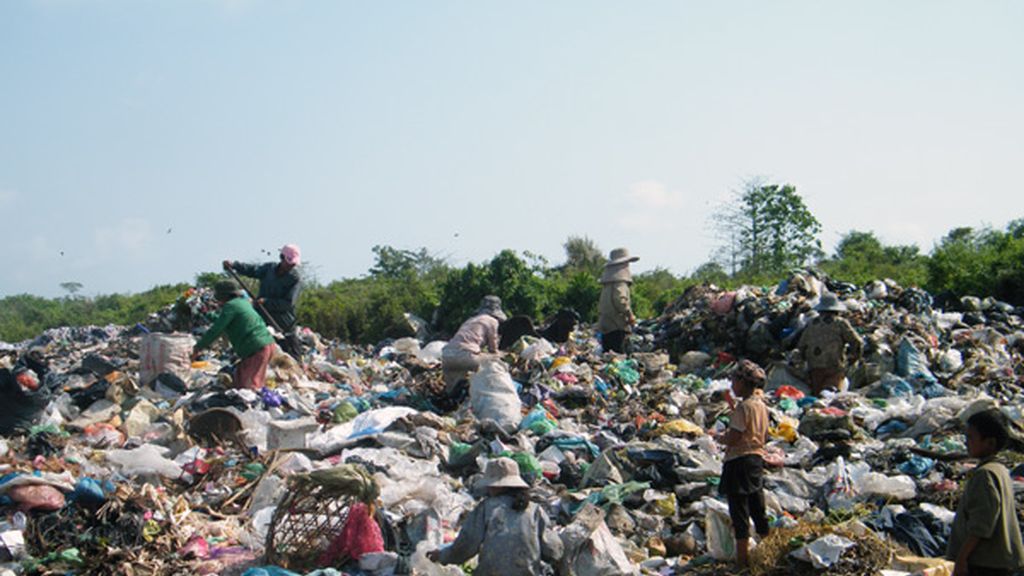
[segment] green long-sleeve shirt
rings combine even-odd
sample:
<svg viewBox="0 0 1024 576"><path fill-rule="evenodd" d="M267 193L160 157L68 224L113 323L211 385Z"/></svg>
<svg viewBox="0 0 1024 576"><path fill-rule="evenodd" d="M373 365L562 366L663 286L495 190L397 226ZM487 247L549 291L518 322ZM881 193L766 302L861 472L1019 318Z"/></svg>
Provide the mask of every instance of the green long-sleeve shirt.
<svg viewBox="0 0 1024 576"><path fill-rule="evenodd" d="M226 334L231 345L236 355L242 358L250 356L274 341L263 320L249 301L241 297L237 297L223 304L223 305L213 324L206 332L195 346L196 350L207 348L222 334Z"/></svg>

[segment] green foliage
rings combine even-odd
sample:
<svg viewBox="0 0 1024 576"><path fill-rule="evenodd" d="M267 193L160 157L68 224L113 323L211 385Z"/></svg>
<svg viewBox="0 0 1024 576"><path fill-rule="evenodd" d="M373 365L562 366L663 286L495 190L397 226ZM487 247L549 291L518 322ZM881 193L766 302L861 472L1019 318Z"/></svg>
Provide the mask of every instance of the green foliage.
<svg viewBox="0 0 1024 576"><path fill-rule="evenodd" d="M429 255L425 249L415 251L395 249L389 246L376 246L372 249L377 258L368 278L337 280L325 286L308 286L303 290L297 311L299 324L311 327L327 337L356 342L375 343L384 338L411 335L411 329L403 314L411 313L429 320L438 304L438 286L449 272L444 262Z"/></svg>
<svg viewBox="0 0 1024 576"><path fill-rule="evenodd" d="M48 299L29 295L17 295L0 299L0 340L15 342L34 338L46 329L62 326L101 325L112 324L132 324L145 320L149 314L172 303L189 288L188 284L158 286L143 293L131 295L114 294L90 298L79 297L73 298Z"/></svg>
<svg viewBox="0 0 1024 576"><path fill-rule="evenodd" d="M599 276L606 261L605 257L594 241L588 237L570 236L563 245L566 255L565 269L569 272L588 272L594 276Z"/></svg>
<svg viewBox="0 0 1024 576"><path fill-rule="evenodd" d="M850 231L838 243L834 257L821 263L821 267L830 277L862 285L877 279L890 278L905 286L923 286L927 279L927 258L919 253L917 246L884 246L872 232Z"/></svg>
<svg viewBox="0 0 1024 576"><path fill-rule="evenodd" d="M714 218L720 235L729 242L723 251L729 262L739 267L734 271L744 277L756 277L766 274L779 277L792 268L801 267L811 263L822 255L821 246L818 236L821 231L821 225L808 209L792 185L763 184L753 181L746 183L744 190L738 194L733 203L720 211Z"/></svg>
<svg viewBox="0 0 1024 576"><path fill-rule="evenodd" d="M598 282L603 257L588 238L571 238L566 242L567 264L553 269L540 256L504 250L487 262L453 269L423 249L412 251L383 246L374 247L376 262L367 277L335 281L325 285L306 283L299 302L298 322L328 337L359 343L378 343L382 338L410 335L410 328L403 315L408 312L430 321L434 329L450 335L475 311L481 298L489 293L501 296L507 313L525 315L538 322L562 308L575 309L586 323L595 322L601 287ZM872 232L852 231L843 236L833 256L820 264L832 278L863 284L879 278L891 278L905 286L923 286L933 293L949 290L958 295L992 296L1019 305L1024 304L1024 218L1012 221L1004 230L955 228L926 256L915 246L884 246ZM69 325L133 324L175 301L189 286L185 284L158 287L135 295L116 294L87 298L75 295L80 287L68 286L69 297L50 299L21 294L0 299L0 340L12 342L33 338L47 328ZM713 283L728 289L745 283L771 287L788 273L788 266L808 254L774 242L770 226L760 228L769 239L757 249L764 267L748 263L737 274L729 275L720 264L712 262L700 266L690 277L677 277L662 268L636 275L632 289L634 311L639 318L654 318L694 283ZM791 187L759 186L754 192L780 194L786 202L802 207ZM196 276L196 284L209 287L224 275L210 271ZM779 252L791 252L790 256L777 258ZM788 208L779 214L794 214Z"/></svg>
<svg viewBox="0 0 1024 576"><path fill-rule="evenodd" d="M1024 304L1024 220L1015 220L1008 225L1005 232L985 228L980 230L964 227L952 230L935 248L927 264L928 288L933 291L949 290L959 296L970 294L995 297L1018 305Z"/></svg>
<svg viewBox="0 0 1024 576"><path fill-rule="evenodd" d="M667 270L660 268L651 271L635 275L631 293L633 310L638 318L648 318L660 316L666 307L682 294L685 289L697 282L691 280L677 278Z"/></svg>
<svg viewBox="0 0 1024 576"><path fill-rule="evenodd" d="M692 273L691 278L696 283L713 284L721 286L726 284L729 280L729 275L721 264L712 260L701 265Z"/></svg>
<svg viewBox="0 0 1024 576"><path fill-rule="evenodd" d="M582 321L587 322L595 322L597 318L597 310L601 291L601 287L598 281L598 276L586 271L577 271L563 277L560 286L556 291L559 295L558 300L558 309L566 308L574 310L579 314Z"/></svg>
<svg viewBox="0 0 1024 576"><path fill-rule="evenodd" d="M471 316L484 296L491 294L501 297L505 310L537 319L550 312L557 304L557 299L550 298L554 295L541 275L542 269L530 265L510 250L504 250L485 265L468 264L464 269L452 271L441 284L440 290L441 296L437 316L437 327L448 334L453 333L464 320Z"/></svg>

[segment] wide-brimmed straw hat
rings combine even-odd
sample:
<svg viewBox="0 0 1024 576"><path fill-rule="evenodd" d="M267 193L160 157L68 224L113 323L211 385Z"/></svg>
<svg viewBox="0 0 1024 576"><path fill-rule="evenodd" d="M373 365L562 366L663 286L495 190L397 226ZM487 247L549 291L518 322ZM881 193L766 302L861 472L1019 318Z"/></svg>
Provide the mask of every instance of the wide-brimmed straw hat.
<svg viewBox="0 0 1024 576"><path fill-rule="evenodd" d="M847 307L842 303L834 293L825 293L821 298L817 306L815 306L815 310L821 312L843 312L847 311Z"/></svg>
<svg viewBox="0 0 1024 576"><path fill-rule="evenodd" d="M482 480L479 485L486 488L529 488L529 485L520 477L518 465L512 458L502 457L487 462Z"/></svg>
<svg viewBox="0 0 1024 576"><path fill-rule="evenodd" d="M477 311L477 314L487 314L492 316L500 321L504 322L507 318L506 314L502 309L502 303L500 297L493 295L487 295L482 299Z"/></svg>
<svg viewBox="0 0 1024 576"><path fill-rule="evenodd" d="M630 256L628 249L624 248L617 248L610 251L609 259L605 265L606 268L609 267L622 265L637 261L640 258L635 256Z"/></svg>

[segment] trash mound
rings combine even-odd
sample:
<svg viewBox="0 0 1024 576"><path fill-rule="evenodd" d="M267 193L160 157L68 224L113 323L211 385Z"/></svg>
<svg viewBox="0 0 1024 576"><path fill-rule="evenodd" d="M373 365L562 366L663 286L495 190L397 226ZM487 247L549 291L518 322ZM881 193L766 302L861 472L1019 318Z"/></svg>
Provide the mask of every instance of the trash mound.
<svg viewBox="0 0 1024 576"><path fill-rule="evenodd" d="M801 273L774 287L693 287L630 338L630 355L604 353L596 333L580 325L560 344L526 334L461 387L446 390L439 365L443 343L409 337L356 347L301 330L305 352L299 360L277 353L268 366L264 390L233 389L234 355L219 345L193 363L190 345L209 323L210 291L195 289L141 325L53 329L31 341L0 346L0 574L215 574L287 576L293 574L448 575L471 573L473 567L435 565L425 554L454 540L465 515L484 494L478 483L489 459L509 456L554 524L571 556L563 559L563 572L581 574L730 574L734 543L726 504L717 493L724 455L718 439L727 427L729 374L739 357L755 357L768 372L769 443L766 450L765 493L772 533L753 550L754 574L912 574L941 565L965 473L970 470L962 430L967 417L981 410L997 408L1012 421L1010 448L999 456L1013 476L1018 499L1024 498L1024 434L1022 430L1024 324L1019 310L996 301L964 298L938 308L927 293L882 281L860 288ZM839 294L865 347L840 390L813 395L792 350L825 288Z"/></svg>

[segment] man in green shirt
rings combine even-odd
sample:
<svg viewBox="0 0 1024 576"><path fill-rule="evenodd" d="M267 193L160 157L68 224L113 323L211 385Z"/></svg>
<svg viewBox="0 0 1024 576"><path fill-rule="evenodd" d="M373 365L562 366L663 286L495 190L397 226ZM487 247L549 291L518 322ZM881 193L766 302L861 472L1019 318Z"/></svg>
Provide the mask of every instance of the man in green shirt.
<svg viewBox="0 0 1024 576"><path fill-rule="evenodd" d="M213 324L196 344L192 354L194 360L200 351L209 347L221 334L226 334L234 352L241 360L236 367L234 384L236 388L260 389L264 386L266 370L275 346L274 341L263 320L248 300L244 298L242 288L234 280L222 280L215 285L215 298L222 303L221 309Z"/></svg>
<svg viewBox="0 0 1024 576"><path fill-rule="evenodd" d="M967 420L967 447L969 455L980 460L978 466L969 474L956 512L945 558L955 561L953 576L1008 576L1024 566L1024 547L1017 519L1012 481L1005 467L993 459L1009 440L1004 418L997 410L976 413Z"/></svg>

